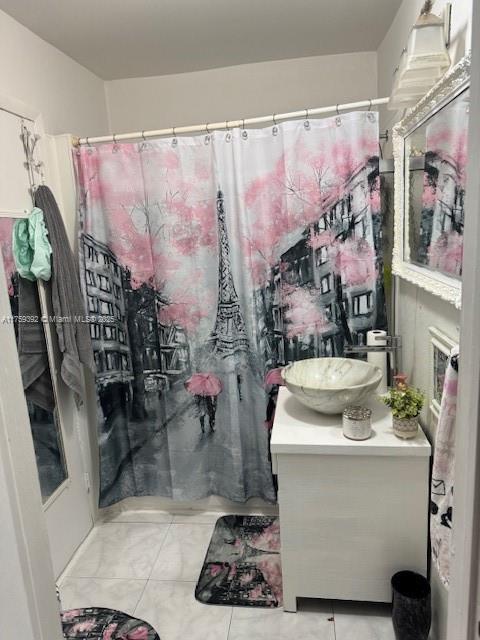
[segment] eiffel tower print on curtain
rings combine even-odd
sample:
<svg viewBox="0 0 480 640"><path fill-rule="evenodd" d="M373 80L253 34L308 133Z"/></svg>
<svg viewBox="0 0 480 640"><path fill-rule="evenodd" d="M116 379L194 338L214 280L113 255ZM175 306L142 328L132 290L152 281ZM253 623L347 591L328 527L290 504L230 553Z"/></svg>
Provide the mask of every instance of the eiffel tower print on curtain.
<svg viewBox="0 0 480 640"><path fill-rule="evenodd" d="M249 346L243 317L233 279L231 268L229 243L226 225L223 192L219 189L217 193L217 211L219 248L218 305L215 326L209 338L213 353L225 358L229 357L240 351L246 352Z"/></svg>

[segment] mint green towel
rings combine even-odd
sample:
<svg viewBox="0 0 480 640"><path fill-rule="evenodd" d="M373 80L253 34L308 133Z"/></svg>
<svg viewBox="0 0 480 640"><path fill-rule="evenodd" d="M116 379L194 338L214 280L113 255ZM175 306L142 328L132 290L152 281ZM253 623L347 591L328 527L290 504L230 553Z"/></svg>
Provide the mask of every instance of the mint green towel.
<svg viewBox="0 0 480 640"><path fill-rule="evenodd" d="M27 219L18 219L14 226L12 237L12 247L15 263L20 277L33 281L39 279L47 281L51 276L51 257L52 251L48 237L48 232L44 222L44 218L43 211L35 206Z"/></svg>

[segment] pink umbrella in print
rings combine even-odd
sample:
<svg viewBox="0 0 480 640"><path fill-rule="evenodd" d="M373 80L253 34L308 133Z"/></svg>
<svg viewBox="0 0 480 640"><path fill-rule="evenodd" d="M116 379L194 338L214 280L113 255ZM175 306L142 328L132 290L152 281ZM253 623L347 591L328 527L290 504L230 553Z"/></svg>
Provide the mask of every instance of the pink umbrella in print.
<svg viewBox="0 0 480 640"><path fill-rule="evenodd" d="M285 385L281 374L282 368L278 367L267 372L265 379L265 386L269 386L278 385L276 386Z"/></svg>
<svg viewBox="0 0 480 640"><path fill-rule="evenodd" d="M211 433L215 432L215 417L217 405L217 397L223 389L222 382L215 374L208 372L193 374L185 383L185 389L195 397L197 412L200 422L202 433L205 433L205 418L208 417L209 425Z"/></svg>
<svg viewBox="0 0 480 640"><path fill-rule="evenodd" d="M198 373L194 374L186 381L185 386L188 392L195 396L199 396L208 397L206 396L214 397L219 395L223 389L223 385L220 379L213 373L206 372L204 373Z"/></svg>

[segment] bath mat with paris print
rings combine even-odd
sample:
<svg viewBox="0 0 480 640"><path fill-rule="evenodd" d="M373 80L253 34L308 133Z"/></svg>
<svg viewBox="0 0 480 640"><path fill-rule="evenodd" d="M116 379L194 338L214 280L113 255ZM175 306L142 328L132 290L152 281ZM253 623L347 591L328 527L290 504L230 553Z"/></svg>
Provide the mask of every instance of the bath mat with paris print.
<svg viewBox="0 0 480 640"><path fill-rule="evenodd" d="M63 631L63 635L66 640L160 640L159 636L149 624L120 611L106 608L91 607L85 608L61 611L61 619Z"/></svg>
<svg viewBox="0 0 480 640"><path fill-rule="evenodd" d="M222 517L217 521L195 591L195 596L198 601L207 604L235 606L277 607L282 605L282 582L280 548L280 530L278 517L264 516L248 516L230 515Z"/></svg>

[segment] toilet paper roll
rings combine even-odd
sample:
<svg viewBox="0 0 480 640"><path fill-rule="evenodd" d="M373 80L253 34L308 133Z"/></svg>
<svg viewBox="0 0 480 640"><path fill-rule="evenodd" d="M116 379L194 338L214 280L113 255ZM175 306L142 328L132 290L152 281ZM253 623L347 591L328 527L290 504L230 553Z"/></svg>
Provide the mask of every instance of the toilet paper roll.
<svg viewBox="0 0 480 640"><path fill-rule="evenodd" d="M387 360L387 352L373 352L367 354L367 361L371 364L378 367L382 372L382 379L376 391L377 394L384 394L388 391L387 383L388 379ZM380 330L374 330L367 332L367 346L381 346L387 344L387 335L386 331Z"/></svg>

